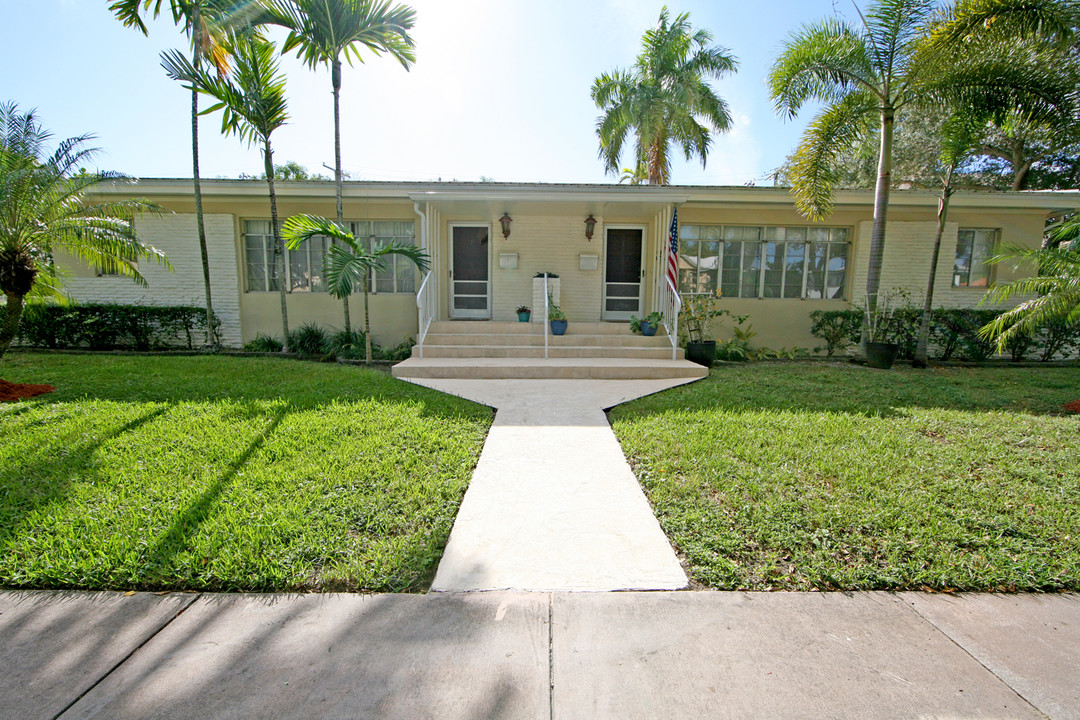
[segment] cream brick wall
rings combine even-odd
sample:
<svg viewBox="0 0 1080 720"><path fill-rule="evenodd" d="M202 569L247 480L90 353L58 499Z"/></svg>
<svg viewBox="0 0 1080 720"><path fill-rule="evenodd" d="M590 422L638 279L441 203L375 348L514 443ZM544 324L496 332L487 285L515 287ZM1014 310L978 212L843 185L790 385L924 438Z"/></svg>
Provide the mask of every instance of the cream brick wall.
<svg viewBox="0 0 1080 720"><path fill-rule="evenodd" d="M171 214L145 215L136 219L136 231L141 241L164 252L172 266L172 270L153 262L143 261L139 268L149 285L146 289L123 277L96 277L84 267L77 267L65 286L75 301L156 305L186 305L203 306L205 302L201 258L194 214ZM214 309L221 321L221 342L229 347L241 344L241 329L233 215L225 214L204 215L211 272L211 290Z"/></svg>
<svg viewBox="0 0 1080 720"><path fill-rule="evenodd" d="M533 304L533 277L537 271L549 271L560 275L561 293L560 304L571 322L600 322L603 260L603 219L599 217L593 240L586 240L583 217L575 213L561 216L520 214L514 218L509 238L503 239L497 217L491 217L494 247L492 253L492 319L498 321L516 321L515 307L520 304ZM583 271L579 269L579 257L583 254L592 254L600 257L597 271ZM499 253L518 253L518 267L514 270L499 269ZM542 313L542 307L533 307L534 317Z"/></svg>

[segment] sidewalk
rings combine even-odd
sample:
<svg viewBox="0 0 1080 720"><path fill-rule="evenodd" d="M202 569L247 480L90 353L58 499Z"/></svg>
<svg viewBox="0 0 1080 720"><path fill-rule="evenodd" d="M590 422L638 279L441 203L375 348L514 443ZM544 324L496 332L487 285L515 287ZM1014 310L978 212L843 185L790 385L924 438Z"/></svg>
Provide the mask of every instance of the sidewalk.
<svg viewBox="0 0 1080 720"><path fill-rule="evenodd" d="M0 591L0 718L40 718L736 718L1080 718L1080 596L787 593L656 592L648 593L434 593L427 595L233 595L82 593Z"/></svg>

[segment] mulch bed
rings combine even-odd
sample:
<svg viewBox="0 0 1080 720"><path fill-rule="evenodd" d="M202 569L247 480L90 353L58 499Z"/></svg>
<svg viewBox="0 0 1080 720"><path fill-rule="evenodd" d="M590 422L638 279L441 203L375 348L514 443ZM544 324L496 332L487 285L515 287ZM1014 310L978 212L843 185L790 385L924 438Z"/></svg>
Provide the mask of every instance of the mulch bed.
<svg viewBox="0 0 1080 720"><path fill-rule="evenodd" d="M0 379L0 402L11 402L34 397L54 391L56 387L45 384L27 384L11 383Z"/></svg>
<svg viewBox="0 0 1080 720"><path fill-rule="evenodd" d="M1076 400L1067 403L1063 405L1062 409L1067 412L1080 413L1080 400Z"/></svg>

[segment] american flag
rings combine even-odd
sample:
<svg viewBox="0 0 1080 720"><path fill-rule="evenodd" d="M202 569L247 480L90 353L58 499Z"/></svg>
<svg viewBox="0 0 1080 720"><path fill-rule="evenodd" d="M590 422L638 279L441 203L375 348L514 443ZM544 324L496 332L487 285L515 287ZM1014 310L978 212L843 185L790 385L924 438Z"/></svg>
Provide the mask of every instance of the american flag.
<svg viewBox="0 0 1080 720"><path fill-rule="evenodd" d="M678 218L677 209L674 209L669 232L669 238L667 272L667 279L673 293L678 293L678 267L677 263L678 249Z"/></svg>

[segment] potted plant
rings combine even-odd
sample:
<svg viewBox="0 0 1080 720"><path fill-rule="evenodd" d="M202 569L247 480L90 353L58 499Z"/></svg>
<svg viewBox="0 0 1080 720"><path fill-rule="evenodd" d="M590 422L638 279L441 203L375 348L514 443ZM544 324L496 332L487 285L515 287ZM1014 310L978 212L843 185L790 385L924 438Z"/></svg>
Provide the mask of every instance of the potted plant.
<svg viewBox="0 0 1080 720"><path fill-rule="evenodd" d="M663 313L654 311L640 319L635 316L631 316L630 328L632 332L641 334L644 336L654 336L661 323L663 322Z"/></svg>
<svg viewBox="0 0 1080 720"><path fill-rule="evenodd" d="M519 322L528 323L531 318L531 308L527 305L518 305L515 312L516 312Z"/></svg>
<svg viewBox="0 0 1080 720"><path fill-rule="evenodd" d="M867 333L866 352L867 366L880 369L890 369L894 363L898 353L899 345L896 340L899 331L897 311L898 300L904 299L905 293L899 290L894 290L879 294L872 310L868 297L863 299L863 310Z"/></svg>
<svg viewBox="0 0 1080 720"><path fill-rule="evenodd" d="M558 305L552 303L549 306L548 315L551 331L553 335L561 336L565 334L568 323L567 318L565 314Z"/></svg>
<svg viewBox="0 0 1080 720"><path fill-rule="evenodd" d="M716 340L705 340L705 334L709 320L728 314L728 310L715 309L714 300L722 294L718 290L713 294L692 295L683 297L683 304L679 314L680 321L687 334L686 359L709 368L713 363L716 350Z"/></svg>

